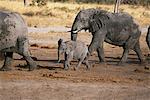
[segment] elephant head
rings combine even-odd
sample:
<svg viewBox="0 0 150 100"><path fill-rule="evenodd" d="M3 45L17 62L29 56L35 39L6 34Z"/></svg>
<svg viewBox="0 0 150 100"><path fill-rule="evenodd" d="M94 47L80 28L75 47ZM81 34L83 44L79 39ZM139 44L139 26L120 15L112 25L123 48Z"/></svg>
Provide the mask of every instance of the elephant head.
<svg viewBox="0 0 150 100"><path fill-rule="evenodd" d="M93 31L90 29L92 25L90 24L94 24L93 21L94 23L93 17L95 14L99 14L105 12L105 11L97 9L96 9L90 8L92 9L81 10L77 15L73 23L71 31L71 40L76 41L77 37L77 33L82 30L83 30L87 31L85 30Z"/></svg>

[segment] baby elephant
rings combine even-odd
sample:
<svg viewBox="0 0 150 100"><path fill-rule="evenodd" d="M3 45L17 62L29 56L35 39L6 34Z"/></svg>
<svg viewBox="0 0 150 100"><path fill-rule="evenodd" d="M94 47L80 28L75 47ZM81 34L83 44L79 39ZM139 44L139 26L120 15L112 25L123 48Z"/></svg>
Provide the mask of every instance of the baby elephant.
<svg viewBox="0 0 150 100"><path fill-rule="evenodd" d="M70 61L72 61L72 59L79 60L79 61L78 65L73 69L77 70L77 69L81 64L84 60L87 68L88 70L90 67L89 62L88 64L88 59L86 59L87 55L89 54L88 49L88 48L83 42L79 41L69 41L63 42L63 40L61 39L59 39L58 44L58 62L60 62L60 58L59 55L63 53L64 53L65 58L64 69L67 69L65 70L69 69L70 65Z"/></svg>

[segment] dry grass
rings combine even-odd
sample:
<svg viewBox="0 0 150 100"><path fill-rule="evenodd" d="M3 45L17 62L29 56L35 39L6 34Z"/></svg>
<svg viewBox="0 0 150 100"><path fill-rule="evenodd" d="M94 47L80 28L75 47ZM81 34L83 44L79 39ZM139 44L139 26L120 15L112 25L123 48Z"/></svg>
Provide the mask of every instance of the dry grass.
<svg viewBox="0 0 150 100"><path fill-rule="evenodd" d="M23 16L27 22L29 26L36 26L40 27L53 26L71 26L72 23L76 14L77 14L79 10L83 9L92 8L97 8L106 10L112 12L113 10L114 5L110 5L92 4L88 4L64 3L54 3L50 2L46 5L48 6L41 7L31 6L24 7L23 5L23 1L10 1L4 0L6 1L0 1L0 10L8 10L18 12L23 15ZM125 5L121 5L120 8L121 11L127 12L133 16L139 23L140 25L145 26L150 24L150 9L140 6Z"/></svg>

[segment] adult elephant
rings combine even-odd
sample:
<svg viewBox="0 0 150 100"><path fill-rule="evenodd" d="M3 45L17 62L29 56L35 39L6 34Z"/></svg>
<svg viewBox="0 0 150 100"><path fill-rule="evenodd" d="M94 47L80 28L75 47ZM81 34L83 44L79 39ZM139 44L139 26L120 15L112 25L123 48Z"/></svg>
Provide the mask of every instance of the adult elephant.
<svg viewBox="0 0 150 100"><path fill-rule="evenodd" d="M14 51L15 52L23 56L29 66L29 70L31 71L32 70L37 66L30 56L28 45L29 41L28 40L27 33L28 31L27 26L25 22L22 17L18 13L6 11L0 11L0 53L3 53L5 57L4 65L0 69L2 71L6 71L11 70L11 64L13 56Z"/></svg>
<svg viewBox="0 0 150 100"><path fill-rule="evenodd" d="M134 50L138 56L139 59L142 63L144 60L144 58L141 52L139 41L140 35L141 37L141 32L139 29L139 28L138 24L135 23L133 19L129 14L125 13L116 13L118 14L108 12L103 10L93 9L87 9L85 10L81 10L77 15L72 26L71 33L71 39L75 41L76 41L77 37L77 33L82 30L90 30L88 31L92 33L92 40L89 46L89 52L91 53L96 50L97 50L98 55L100 62L104 62L104 56L103 43L104 41L110 44L118 46L123 47L123 52L121 60L118 64L122 64L126 62L127 61L127 57L130 50Z"/></svg>

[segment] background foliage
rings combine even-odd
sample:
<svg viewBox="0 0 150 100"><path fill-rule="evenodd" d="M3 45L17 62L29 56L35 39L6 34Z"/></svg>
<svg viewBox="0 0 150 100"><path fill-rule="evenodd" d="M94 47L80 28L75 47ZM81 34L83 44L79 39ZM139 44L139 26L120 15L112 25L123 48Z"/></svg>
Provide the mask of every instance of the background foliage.
<svg viewBox="0 0 150 100"><path fill-rule="evenodd" d="M117 0L32 0L32 3L30 5L34 6L35 5L39 6L43 6L47 4L48 1L53 2L70 2L85 3L94 3L109 4L115 4L113 3ZM137 5L141 5L149 7L150 5L150 0L121 0L121 3L124 4Z"/></svg>
<svg viewBox="0 0 150 100"><path fill-rule="evenodd" d="M28 26L34 27L34 26L38 27L57 26L62 26L71 27L71 26L76 15L80 10L85 9L92 8L96 8L112 12L114 11L114 3L110 4L96 3L80 3L82 2L76 3L75 0L66 0L65 2L61 0L56 0L60 2L57 2L53 0L48 0L48 1L45 6L43 6L37 3L37 2L37 0L35 0L36 2L34 3L35 5L30 6L31 3L32 5L32 0L27 0L27 5L24 5L23 0L0 0L0 10L3 10L17 12L21 14L27 22L28 24ZM150 22L150 6L142 6L138 4L130 5L126 5L122 4L119 8L120 12L126 12L133 16L137 22L138 23L142 26L148 26ZM112 0L108 0L109 2ZM111 1L114 2L113 0ZM145 2L147 3L146 0ZM46 3L41 3L44 4ZM106 3L105 1L104 3Z"/></svg>
<svg viewBox="0 0 150 100"><path fill-rule="evenodd" d="M76 2L81 3L79 2L88 3L98 3L111 4L115 2L115 0L50 0L48 1L57 2ZM146 5L150 5L150 0L122 0L122 3L125 4L137 4Z"/></svg>

